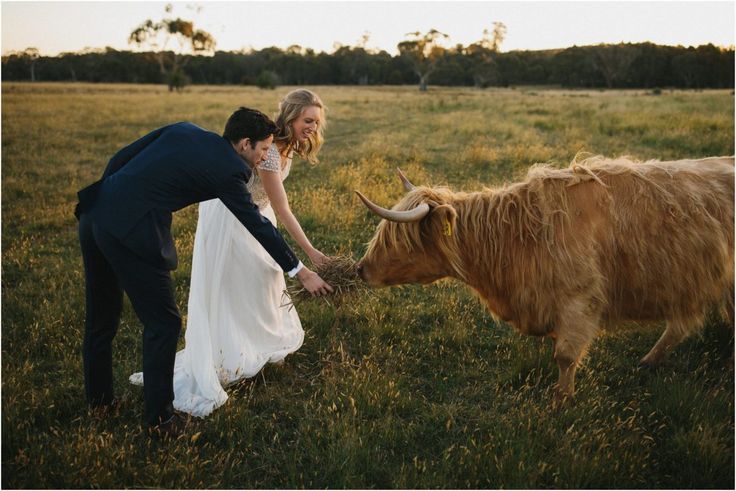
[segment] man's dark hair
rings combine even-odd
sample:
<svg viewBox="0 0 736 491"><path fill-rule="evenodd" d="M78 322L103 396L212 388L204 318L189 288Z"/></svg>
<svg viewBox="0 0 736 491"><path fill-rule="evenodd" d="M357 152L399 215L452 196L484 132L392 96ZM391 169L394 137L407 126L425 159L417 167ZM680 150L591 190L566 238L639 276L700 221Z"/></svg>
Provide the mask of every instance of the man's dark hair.
<svg viewBox="0 0 736 491"><path fill-rule="evenodd" d="M264 140L277 131L275 123L267 116L258 110L241 107L229 117L222 136L235 145L244 138L249 138L252 147L255 148L256 142Z"/></svg>

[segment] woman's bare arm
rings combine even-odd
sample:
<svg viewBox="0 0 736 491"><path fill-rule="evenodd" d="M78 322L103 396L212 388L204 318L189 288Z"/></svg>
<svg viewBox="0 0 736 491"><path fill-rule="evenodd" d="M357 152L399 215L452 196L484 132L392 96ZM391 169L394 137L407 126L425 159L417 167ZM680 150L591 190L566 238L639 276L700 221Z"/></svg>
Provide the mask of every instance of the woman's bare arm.
<svg viewBox="0 0 736 491"><path fill-rule="evenodd" d="M313 263L318 266L326 260L326 256L312 245L290 208L287 195L279 173L261 169L257 169L264 189L269 198L272 207L278 219L284 226L290 235L305 252Z"/></svg>

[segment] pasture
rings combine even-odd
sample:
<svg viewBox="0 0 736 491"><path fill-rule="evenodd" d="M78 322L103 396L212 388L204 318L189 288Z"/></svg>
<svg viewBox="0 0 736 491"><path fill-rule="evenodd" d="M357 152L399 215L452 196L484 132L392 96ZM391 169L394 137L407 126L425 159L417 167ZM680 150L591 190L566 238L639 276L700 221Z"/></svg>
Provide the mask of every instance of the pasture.
<svg viewBox="0 0 736 491"><path fill-rule="evenodd" d="M141 327L128 302L114 346L116 391L124 404L115 416L99 422L87 414L83 390L81 351L84 309L83 276L73 211L77 190L96 179L115 150L156 127L183 119L220 133L228 115L241 104L272 114L288 88L265 91L249 87L192 87L182 94L171 94L162 86L60 84L2 85L2 487L9 488L734 488L734 330L713 317L701 334L685 341L657 370L640 370L636 364L661 334L662 325L631 324L598 337L578 374L575 402L555 410L550 406L557 374L550 341L527 337L492 319L472 293L455 282L380 290L363 301L336 308L316 300L298 307L306 335L303 347L281 366L267 366L260 374L229 389L230 400L207 419L198 422L190 437L165 446L148 440L142 427L143 393L127 382L128 375L141 369ZM734 154L734 97L732 91L662 91L661 96L641 91L571 91L531 88L477 90L433 87L424 95L412 87L312 87L329 107L325 146L318 167L296 160L286 185L293 210L314 244L327 254L351 252L360 257L378 222L352 192L358 188L378 204L393 205L403 193L394 169L399 165L414 183L470 190L515 179L536 161L567 165L578 152L645 159L670 159ZM174 276L179 306L185 317L197 209L193 206L174 214L174 232L181 262Z"/></svg>

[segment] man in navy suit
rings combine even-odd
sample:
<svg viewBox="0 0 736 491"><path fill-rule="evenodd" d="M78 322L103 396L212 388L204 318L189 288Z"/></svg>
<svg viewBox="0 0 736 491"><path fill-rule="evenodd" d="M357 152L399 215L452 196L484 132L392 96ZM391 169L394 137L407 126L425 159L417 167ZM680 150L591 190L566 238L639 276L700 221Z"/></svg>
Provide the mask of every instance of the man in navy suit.
<svg viewBox="0 0 736 491"><path fill-rule="evenodd" d="M172 124L155 130L117 152L110 160L100 180L78 193L79 201L75 213L79 219L79 232L86 279L86 311L83 350L85 386L87 401L97 412L104 412L116 404L113 392L112 359L112 341L118 329L124 290L143 325L143 359L145 419L153 433L174 435L181 431L183 423L173 411L173 372L181 319L175 301L170 272L177 267L177 256L171 232L172 212L197 202L219 198L290 276L297 276L305 288L314 295L323 295L332 291L331 287L301 263L273 225L260 214L246 187L255 165L263 159L272 141L276 126L267 116L256 110L241 108L229 117L222 137L186 122Z"/></svg>

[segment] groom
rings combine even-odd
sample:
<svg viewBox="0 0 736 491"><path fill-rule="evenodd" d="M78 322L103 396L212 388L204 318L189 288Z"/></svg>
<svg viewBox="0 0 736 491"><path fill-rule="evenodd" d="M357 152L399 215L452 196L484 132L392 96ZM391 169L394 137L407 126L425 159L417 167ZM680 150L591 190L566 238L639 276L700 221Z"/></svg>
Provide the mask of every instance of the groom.
<svg viewBox="0 0 736 491"><path fill-rule="evenodd" d="M117 152L110 160L100 180L80 191L75 214L79 220L79 233L86 280L86 309L83 351L86 400L97 412L105 412L117 403L113 395L112 342L118 328L125 290L143 326L143 359L145 419L151 433L174 436L182 430L184 423L173 410L173 372L181 319L175 301L170 271L177 267L177 256L171 232L172 213L193 203L219 198L273 258L286 273L297 278L312 295L323 295L332 291L331 287L301 263L270 221L262 216L246 188L254 166L263 159L272 141L276 126L267 116L257 110L241 108L230 115L222 137L186 122L175 123L155 130Z"/></svg>

